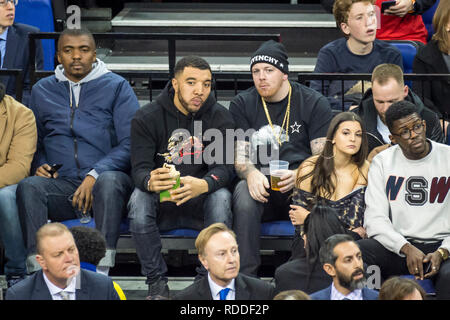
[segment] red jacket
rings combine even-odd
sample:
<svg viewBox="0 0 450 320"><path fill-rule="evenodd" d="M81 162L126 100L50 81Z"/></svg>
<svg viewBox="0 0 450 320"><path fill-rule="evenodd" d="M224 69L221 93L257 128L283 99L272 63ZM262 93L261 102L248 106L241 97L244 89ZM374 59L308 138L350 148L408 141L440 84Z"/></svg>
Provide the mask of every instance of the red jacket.
<svg viewBox="0 0 450 320"><path fill-rule="evenodd" d="M417 15L407 14L403 17L392 16L388 15L380 14L380 29L377 29L377 33L376 37L381 40L409 40L420 41L426 44L427 42L427 30L423 22L421 15ZM380 9L379 11L381 14L381 3L386 0L376 0L376 5Z"/></svg>

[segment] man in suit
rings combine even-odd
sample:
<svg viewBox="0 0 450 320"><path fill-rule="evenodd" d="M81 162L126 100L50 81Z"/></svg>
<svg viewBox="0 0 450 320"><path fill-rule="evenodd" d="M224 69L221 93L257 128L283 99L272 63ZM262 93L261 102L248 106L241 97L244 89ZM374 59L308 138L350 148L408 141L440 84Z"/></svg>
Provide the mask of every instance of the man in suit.
<svg viewBox="0 0 450 320"><path fill-rule="evenodd" d="M327 238L319 252L320 260L326 273L332 277L333 281L330 287L314 293L310 296L314 300L376 300L378 296L378 292L365 287L365 280L364 269L361 251L356 243L351 236L342 234L337 234Z"/></svg>
<svg viewBox="0 0 450 320"><path fill-rule="evenodd" d="M197 281L177 294L173 299L180 300L271 300L274 295L274 288L269 284L261 280L244 275L239 273L240 265L240 258L235 233L222 223L215 223L204 229L200 232L196 240L195 244L198 251L199 260L208 272L208 276Z"/></svg>
<svg viewBox="0 0 450 320"><path fill-rule="evenodd" d="M58 223L49 223L40 228L36 235L38 255L35 257L42 269L7 290L6 300L120 300L115 290L112 282L107 276L82 269L80 270L79 254L72 235L65 225Z"/></svg>
<svg viewBox="0 0 450 320"><path fill-rule="evenodd" d="M18 0L2 0L0 3L0 50L1 58L0 65L2 69L22 69L24 77L22 103L28 105L31 89L29 75L29 47L28 34L31 33L39 32L39 29L28 25L18 23L14 23L15 13L15 6ZM16 97L15 77L10 76L0 77L0 81L6 85L6 94ZM36 69L43 69L43 52L40 40L36 41Z"/></svg>

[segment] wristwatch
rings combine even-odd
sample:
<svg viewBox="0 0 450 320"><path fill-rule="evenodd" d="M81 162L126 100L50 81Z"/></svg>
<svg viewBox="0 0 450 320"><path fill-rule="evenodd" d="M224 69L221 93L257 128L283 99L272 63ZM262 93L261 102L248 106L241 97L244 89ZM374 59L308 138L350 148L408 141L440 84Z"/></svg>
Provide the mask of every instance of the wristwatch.
<svg viewBox="0 0 450 320"><path fill-rule="evenodd" d="M449 256L448 251L442 248L441 248L437 249L437 250L441 256L443 261L446 261L447 260Z"/></svg>
<svg viewBox="0 0 450 320"><path fill-rule="evenodd" d="M412 9L409 11L407 12L411 14L415 12L416 10L415 11L416 7L416 0L411 0L412 4Z"/></svg>

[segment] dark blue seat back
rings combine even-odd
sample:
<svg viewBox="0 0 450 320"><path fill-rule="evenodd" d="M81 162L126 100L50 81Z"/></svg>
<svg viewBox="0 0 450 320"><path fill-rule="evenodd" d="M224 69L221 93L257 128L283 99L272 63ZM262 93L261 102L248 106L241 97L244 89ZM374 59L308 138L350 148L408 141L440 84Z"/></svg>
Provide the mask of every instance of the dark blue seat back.
<svg viewBox="0 0 450 320"><path fill-rule="evenodd" d="M286 220L281 221L276 221L266 222L261 224L261 236L288 237L292 237L294 234L294 228L291 222ZM180 228L167 231L162 231L160 235L166 236L181 237L192 238L196 238L199 232L198 230ZM95 228L95 222L93 218L89 223L85 224L80 223L79 219L73 219L61 222L69 228L76 226L84 226L88 227ZM120 226L120 234L129 234L129 220L124 218Z"/></svg>
<svg viewBox="0 0 450 320"><path fill-rule="evenodd" d="M422 19L426 28L428 32L427 42L428 41L429 41L434 33L434 29L432 23L432 19L433 21L434 14L439 3L439 0L437 0L434 5L422 14Z"/></svg>
<svg viewBox="0 0 450 320"><path fill-rule="evenodd" d="M388 41L385 41L392 45L396 47L401 53L403 61L403 70L405 74L414 72L413 71L413 64L414 58L418 50L419 46L417 42L405 40L392 40Z"/></svg>
<svg viewBox="0 0 450 320"><path fill-rule="evenodd" d="M15 22L31 25L39 28L41 32L54 32L54 19L51 0L20 0L16 7ZM42 44L44 53L44 70L54 70L55 42L54 40L42 40Z"/></svg>

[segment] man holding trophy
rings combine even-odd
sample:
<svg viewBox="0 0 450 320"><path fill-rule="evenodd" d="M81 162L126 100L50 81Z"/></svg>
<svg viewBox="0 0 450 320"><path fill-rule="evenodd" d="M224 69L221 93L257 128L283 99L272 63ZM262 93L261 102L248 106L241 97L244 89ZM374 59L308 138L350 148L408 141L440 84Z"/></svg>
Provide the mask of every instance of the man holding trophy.
<svg viewBox="0 0 450 320"><path fill-rule="evenodd" d="M141 108L136 114L132 122L131 133L131 150L132 176L136 187L128 204L131 232L141 264L141 270L149 287L147 299L169 298L169 289L167 283L167 267L161 252L160 230L168 230L182 227L201 230L213 223L220 222L232 227L231 195L227 187L233 178L233 166L225 164L226 146L224 137L227 129L234 129L233 118L226 108L217 103L211 92L212 74L209 64L202 58L195 56L187 56L178 61L175 67L174 76L156 100ZM209 141L211 131L216 136L215 141ZM223 138L222 143L217 139L217 133Z"/></svg>

